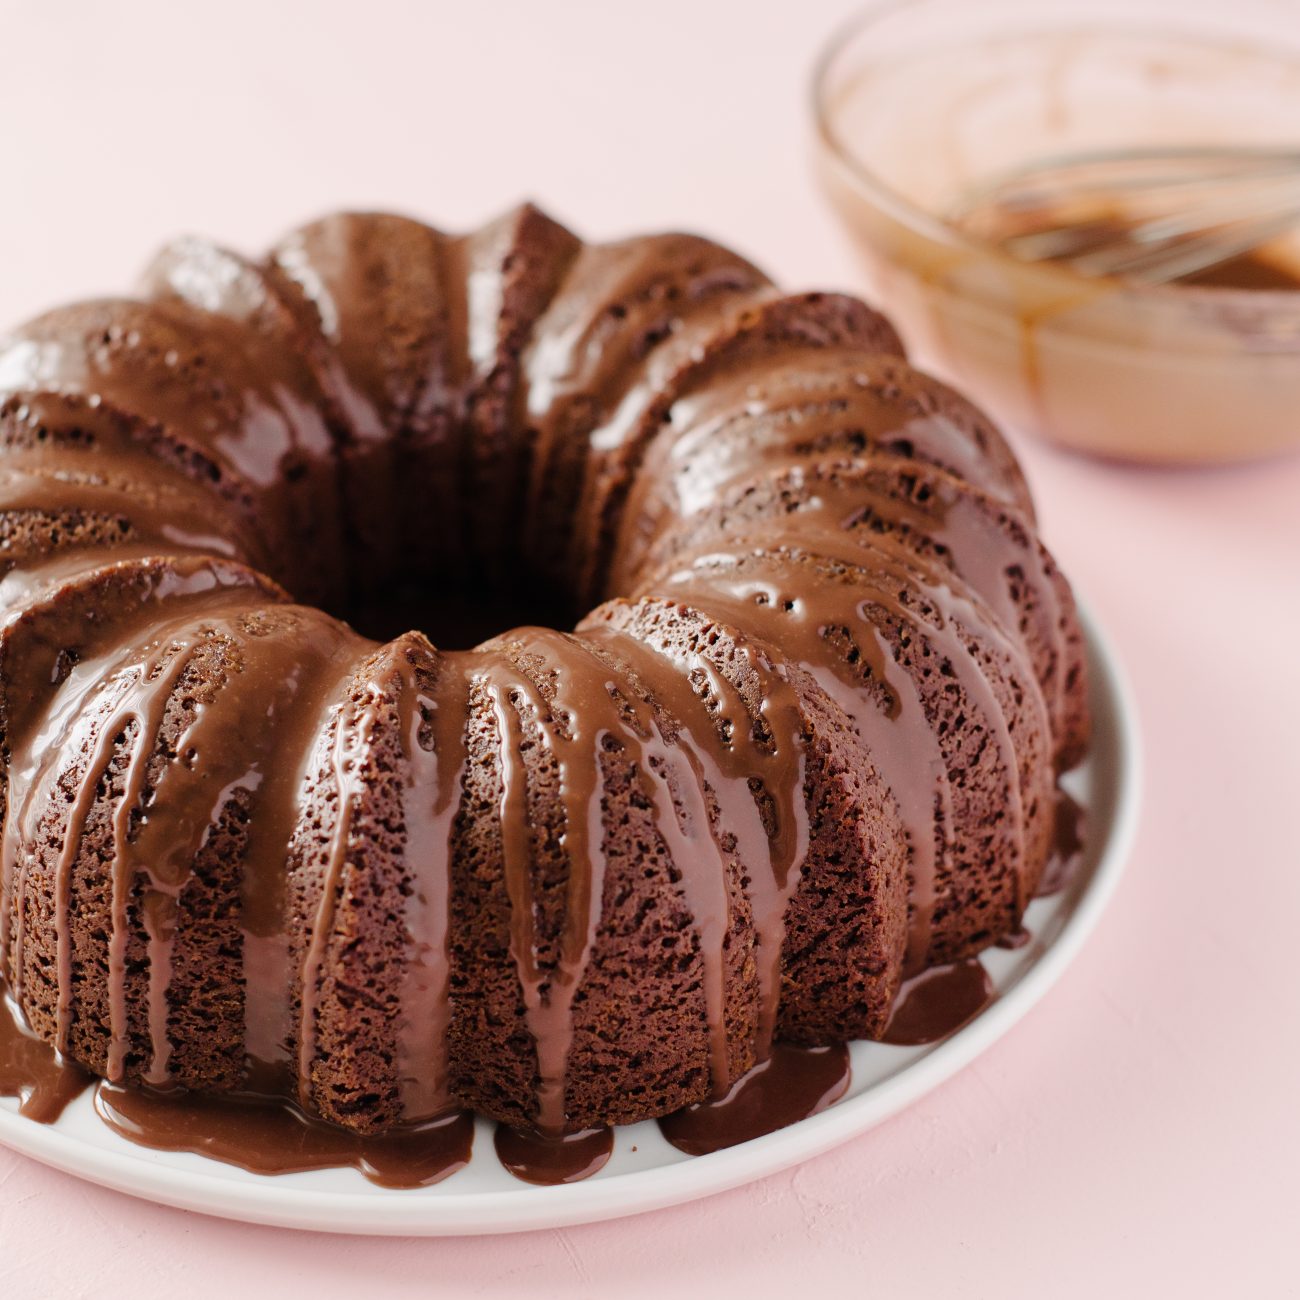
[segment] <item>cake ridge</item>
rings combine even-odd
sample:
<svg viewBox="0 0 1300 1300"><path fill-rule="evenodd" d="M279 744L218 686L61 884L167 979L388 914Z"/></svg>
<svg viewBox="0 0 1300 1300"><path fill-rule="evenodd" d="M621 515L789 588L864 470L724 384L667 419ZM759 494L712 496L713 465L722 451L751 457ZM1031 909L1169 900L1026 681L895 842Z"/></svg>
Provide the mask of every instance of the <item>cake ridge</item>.
<svg viewBox="0 0 1300 1300"><path fill-rule="evenodd" d="M776 743L764 750L754 743L752 728L732 729L729 743L712 749L694 736L687 718L700 707L700 699L680 670L680 658L631 635L627 628L616 641L607 635L613 628L585 624L579 634L591 650L598 644L643 678L642 699L670 718L674 742L684 748L701 784L719 803L718 831L735 838L735 851L748 870L747 887L754 919L759 1005L755 1039L756 1058L763 1059L774 1036L780 976L780 953L786 903L797 884L807 848L808 826L803 799L803 757L799 743L800 725L792 688L773 671L768 678L767 711L780 717L783 724L771 729ZM759 804L750 785L762 782L776 807L772 834L764 827ZM713 673L712 689L736 693L724 677ZM762 774L778 762L779 774L764 781ZM705 661L698 655L686 656L703 668ZM664 672L665 660L675 671Z"/></svg>

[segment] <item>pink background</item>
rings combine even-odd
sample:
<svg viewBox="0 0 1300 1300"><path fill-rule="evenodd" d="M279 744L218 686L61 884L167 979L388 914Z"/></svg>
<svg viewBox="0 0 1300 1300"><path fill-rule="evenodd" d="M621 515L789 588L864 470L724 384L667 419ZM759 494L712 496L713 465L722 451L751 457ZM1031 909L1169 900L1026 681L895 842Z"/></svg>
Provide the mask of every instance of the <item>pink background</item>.
<svg viewBox="0 0 1300 1300"><path fill-rule="evenodd" d="M1300 753L1295 671L1300 629L1300 458L1217 472L1127 470L1024 446L1049 541L1115 639L1135 687L1147 742L1146 801L1137 852L1108 914L1076 964L1036 1011L972 1068L891 1123L796 1170L700 1203L612 1224L507 1238L371 1241L244 1227L132 1201L0 1151L0 1290L16 1297L363 1295L659 1295L676 1292L926 1295L1297 1295L1297 1220L1300 1216L1300 966L1294 952L1300 905ZM527 194L595 237L667 226L697 228L739 246L791 286L854 286L857 272L809 177L804 82L814 47L847 10L844 0L759 3L656 0L651 5L322 3L279 8L243 0L215 5L97 6L6 6L0 94L0 317L14 321L60 299L122 288L164 236L195 229L255 249L298 220L338 205L395 206L452 226L473 224Z"/></svg>

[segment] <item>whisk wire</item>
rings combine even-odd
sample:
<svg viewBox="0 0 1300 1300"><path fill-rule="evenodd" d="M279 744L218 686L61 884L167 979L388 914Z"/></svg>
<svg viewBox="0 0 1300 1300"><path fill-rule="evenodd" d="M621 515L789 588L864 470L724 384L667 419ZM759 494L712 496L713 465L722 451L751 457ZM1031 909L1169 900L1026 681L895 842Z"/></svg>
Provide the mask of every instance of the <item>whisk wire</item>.
<svg viewBox="0 0 1300 1300"><path fill-rule="evenodd" d="M1020 260L1058 262L1089 276L1115 276L1155 283L1178 279L1242 255L1300 224L1300 150L1174 148L1159 150L1124 150L1055 156L1021 168L970 193L953 218L973 231L992 232L1000 245ZM1049 216L1023 229L1032 216Z"/></svg>

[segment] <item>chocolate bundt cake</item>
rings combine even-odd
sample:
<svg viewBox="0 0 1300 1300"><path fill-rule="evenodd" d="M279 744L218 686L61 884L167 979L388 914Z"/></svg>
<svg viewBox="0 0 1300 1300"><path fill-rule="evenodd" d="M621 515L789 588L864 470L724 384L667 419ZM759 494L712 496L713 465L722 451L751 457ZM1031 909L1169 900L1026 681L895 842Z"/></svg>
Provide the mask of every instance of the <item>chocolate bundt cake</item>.
<svg viewBox="0 0 1300 1300"><path fill-rule="evenodd" d="M152 264L137 297L75 304L40 317L0 342L0 697L4 814L0 971L31 1030L97 1075L156 1088L284 1094L333 1123L374 1133L462 1107L550 1133L641 1120L717 1095L780 1041L811 1045L882 1036L903 977L974 953L1017 928L1050 851L1055 776L1082 756L1087 730L1081 637L1069 588L1039 540L1025 479L997 430L954 392L909 366L889 321L851 297L782 294L744 258L701 238L672 234L591 246L528 205L466 237L390 215L335 215L297 231L257 262L197 239L174 243ZM369 640L402 599L415 600L433 634L454 591L531 608L543 594L557 627L525 626L449 649L416 632Z"/></svg>

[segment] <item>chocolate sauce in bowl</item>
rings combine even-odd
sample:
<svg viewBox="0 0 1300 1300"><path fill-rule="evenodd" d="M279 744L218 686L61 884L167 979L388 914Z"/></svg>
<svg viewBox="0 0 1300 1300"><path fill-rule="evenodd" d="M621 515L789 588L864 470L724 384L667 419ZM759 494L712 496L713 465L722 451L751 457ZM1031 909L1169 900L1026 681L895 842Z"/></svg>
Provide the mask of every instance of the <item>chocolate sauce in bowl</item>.
<svg viewBox="0 0 1300 1300"><path fill-rule="evenodd" d="M1179 283L1196 286L1263 291L1295 291L1300 288L1300 275L1296 269L1269 255L1265 250L1257 249L1181 277Z"/></svg>

